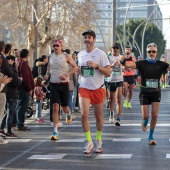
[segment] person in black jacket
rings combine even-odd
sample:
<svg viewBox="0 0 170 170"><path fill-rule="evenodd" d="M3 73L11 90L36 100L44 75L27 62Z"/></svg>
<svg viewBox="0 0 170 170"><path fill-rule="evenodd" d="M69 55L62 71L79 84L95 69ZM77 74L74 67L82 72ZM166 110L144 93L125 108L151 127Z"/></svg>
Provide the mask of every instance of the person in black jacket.
<svg viewBox="0 0 170 170"><path fill-rule="evenodd" d="M11 55L10 55L6 57L9 63L12 67L13 71L13 77L12 82L7 85L7 89L6 98L7 96L6 110L4 115L2 119L1 126L0 125L1 133L3 133L4 134L6 138L17 138L17 136L11 132L12 123L13 121L13 117L16 113L16 106L18 98L18 93L17 86L18 88L21 84L22 83L21 78L18 77L18 74L16 69L15 68L15 57ZM7 123L7 133L4 132L4 128L6 124L6 121ZM7 118L7 121L6 120Z"/></svg>
<svg viewBox="0 0 170 170"><path fill-rule="evenodd" d="M8 76L8 78L12 79L13 75L13 71L9 64L7 60L4 56L5 44L3 41L0 41L0 57L2 60L2 64L0 68L1 70L2 76ZM4 114L6 102L6 85L0 93L0 119ZM0 144L4 144L8 143L8 142L1 139L0 140ZM2 135L1 132L0 135Z"/></svg>

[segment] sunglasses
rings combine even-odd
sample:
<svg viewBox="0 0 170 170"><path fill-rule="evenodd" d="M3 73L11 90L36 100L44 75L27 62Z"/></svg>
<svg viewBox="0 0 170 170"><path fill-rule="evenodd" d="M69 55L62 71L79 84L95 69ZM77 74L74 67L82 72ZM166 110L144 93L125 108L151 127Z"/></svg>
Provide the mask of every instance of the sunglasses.
<svg viewBox="0 0 170 170"><path fill-rule="evenodd" d="M151 51L147 51L147 53L154 53L158 52L153 50Z"/></svg>
<svg viewBox="0 0 170 170"><path fill-rule="evenodd" d="M56 44L54 45L52 46L54 47L59 47L61 45Z"/></svg>
<svg viewBox="0 0 170 170"><path fill-rule="evenodd" d="M119 47L113 47L113 49L119 49Z"/></svg>

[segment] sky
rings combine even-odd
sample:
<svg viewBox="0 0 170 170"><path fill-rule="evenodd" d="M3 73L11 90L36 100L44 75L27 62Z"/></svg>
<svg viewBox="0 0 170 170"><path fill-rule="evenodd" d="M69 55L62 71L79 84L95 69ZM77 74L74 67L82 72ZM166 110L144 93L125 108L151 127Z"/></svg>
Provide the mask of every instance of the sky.
<svg viewBox="0 0 170 170"><path fill-rule="evenodd" d="M170 0L158 0L156 1L160 4L160 9L162 13L163 18L170 18ZM166 49L170 49L170 19L166 19L168 20L163 20L163 33L164 37L167 42L166 47ZM167 4L165 5L161 5L162 4Z"/></svg>

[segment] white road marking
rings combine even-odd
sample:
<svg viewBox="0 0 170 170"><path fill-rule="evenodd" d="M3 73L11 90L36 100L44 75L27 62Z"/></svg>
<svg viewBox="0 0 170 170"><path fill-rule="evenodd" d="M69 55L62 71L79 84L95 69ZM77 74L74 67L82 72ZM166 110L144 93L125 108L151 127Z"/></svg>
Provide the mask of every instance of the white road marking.
<svg viewBox="0 0 170 170"><path fill-rule="evenodd" d="M97 155L95 159L130 159L131 158L133 154L100 154L102 155Z"/></svg>
<svg viewBox="0 0 170 170"><path fill-rule="evenodd" d="M115 138L111 141L116 142L136 142L141 141L141 138Z"/></svg>
<svg viewBox="0 0 170 170"><path fill-rule="evenodd" d="M170 154L166 154L166 158L169 159L170 158Z"/></svg>
<svg viewBox="0 0 170 170"><path fill-rule="evenodd" d="M58 143L63 142L84 142L86 140L84 139L61 139L55 142L60 142Z"/></svg>
<svg viewBox="0 0 170 170"><path fill-rule="evenodd" d="M121 127L132 127L137 126L138 127L139 126L140 128L141 124L142 123L121 123ZM76 124L65 125L64 123L63 127L58 127L60 128L71 127L69 128L78 127L83 127L81 126L83 125L79 124L74 125ZM160 127L170 127L170 123L159 123L155 126ZM48 127L53 127L50 125L29 125L30 128L33 127L31 128L36 127L43 127L41 128ZM107 123L109 124L104 124L104 127L110 127L114 126L115 128L115 124L113 124ZM96 127L96 124L90 124L91 127ZM150 124L147 125L150 126Z"/></svg>
<svg viewBox="0 0 170 170"><path fill-rule="evenodd" d="M35 159L46 160L49 159L47 160L52 159L61 159L65 156L67 155L65 154L56 154L54 155L34 155L28 158L29 159Z"/></svg>
<svg viewBox="0 0 170 170"><path fill-rule="evenodd" d="M32 140L33 139L6 139L10 142L8 143L24 143L22 142L26 143Z"/></svg>

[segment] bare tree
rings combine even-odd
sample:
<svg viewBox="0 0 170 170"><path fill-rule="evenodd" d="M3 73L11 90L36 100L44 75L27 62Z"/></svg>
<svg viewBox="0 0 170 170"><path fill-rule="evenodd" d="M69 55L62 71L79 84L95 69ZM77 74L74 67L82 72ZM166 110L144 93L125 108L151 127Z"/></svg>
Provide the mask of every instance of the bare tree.
<svg viewBox="0 0 170 170"><path fill-rule="evenodd" d="M38 56L45 54L49 54L51 40L56 39L62 39L65 45L64 48L68 47L72 50L78 49L82 48L81 33L85 30L91 28L92 26L91 24L93 20L92 14L93 12L93 16L96 15L96 8L92 0L78 0L80 1L74 0L1 0L4 1L4 7L0 7L0 19L4 17L5 19L0 26L0 30L6 27L11 31L12 35L12 40L15 41L15 45L22 47L27 47L29 50L31 56L34 52L36 45L35 43L36 31L38 35ZM37 21L35 25L33 17L33 13ZM10 13L6 16L7 8L9 8ZM32 61L30 56L30 62L32 66L33 61ZM35 2L37 7L35 9Z"/></svg>

